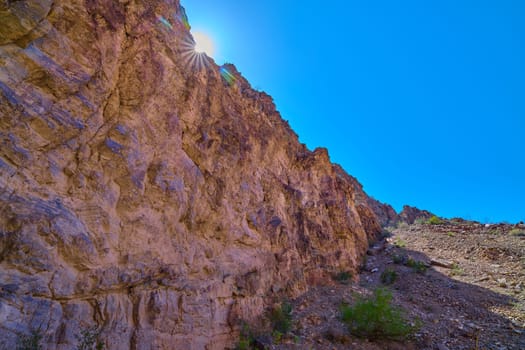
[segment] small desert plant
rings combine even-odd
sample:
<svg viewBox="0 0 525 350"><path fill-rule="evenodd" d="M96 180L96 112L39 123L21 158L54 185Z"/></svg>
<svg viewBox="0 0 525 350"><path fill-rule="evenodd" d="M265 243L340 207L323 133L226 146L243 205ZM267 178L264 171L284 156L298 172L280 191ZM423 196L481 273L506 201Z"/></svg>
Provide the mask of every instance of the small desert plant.
<svg viewBox="0 0 525 350"><path fill-rule="evenodd" d="M419 273L422 273L426 272L427 268L428 268L426 264L420 261L417 261L409 257L406 263L406 266L410 267L415 271Z"/></svg>
<svg viewBox="0 0 525 350"><path fill-rule="evenodd" d="M254 340L255 338L250 328L247 324L243 322L240 334L240 338L235 348L235 350L251 350L254 345Z"/></svg>
<svg viewBox="0 0 525 350"><path fill-rule="evenodd" d="M104 343L99 339L100 334L102 329L97 326L93 326L88 328L82 329L76 337L78 341L77 350L103 350L105 347Z"/></svg>
<svg viewBox="0 0 525 350"><path fill-rule="evenodd" d="M341 313L343 321L348 325L351 333L357 336L378 339L382 338L393 339L400 339L404 338L413 332L416 328L408 324L403 314L402 310L391 305L392 296L390 292L380 288L375 290L373 296L366 298L360 298L353 306L341 305Z"/></svg>
<svg viewBox="0 0 525 350"><path fill-rule="evenodd" d="M455 237L455 233L451 231L449 231L448 233L447 231L447 236L451 237Z"/></svg>
<svg viewBox="0 0 525 350"><path fill-rule="evenodd" d="M407 260L408 260L408 256L404 254L394 254L392 257L394 263L397 264L406 264Z"/></svg>
<svg viewBox="0 0 525 350"><path fill-rule="evenodd" d="M525 237L525 230L519 229L520 228L515 228L509 231L509 233L510 235L520 237Z"/></svg>
<svg viewBox="0 0 525 350"><path fill-rule="evenodd" d="M272 336L274 343L279 344L281 342L283 335L284 334L277 330L275 330L272 332Z"/></svg>
<svg viewBox="0 0 525 350"><path fill-rule="evenodd" d="M399 248L403 248L406 247L406 242L401 239L402 238L398 238L394 241L394 245Z"/></svg>
<svg viewBox="0 0 525 350"><path fill-rule="evenodd" d="M449 271L449 276L460 276L464 275L464 270L458 265L460 264L454 263L451 268L450 273Z"/></svg>
<svg viewBox="0 0 525 350"><path fill-rule="evenodd" d="M40 344L41 340L42 340L43 336L40 332L41 331L33 331L28 335L24 335L20 336L16 349L17 350L40 350L43 348Z"/></svg>
<svg viewBox="0 0 525 350"><path fill-rule="evenodd" d="M440 218L434 215L433 217L432 215L432 217L428 219L427 223L431 225L435 225L442 224L443 222Z"/></svg>
<svg viewBox="0 0 525 350"><path fill-rule="evenodd" d="M270 313L270 321L274 332L277 331L284 335L288 333L291 329L292 325L292 305L286 302L285 302L280 305L273 308Z"/></svg>
<svg viewBox="0 0 525 350"><path fill-rule="evenodd" d="M343 284L347 284L351 281L352 277L352 273L349 271L342 271L338 273L334 275L333 274L333 279Z"/></svg>
<svg viewBox="0 0 525 350"><path fill-rule="evenodd" d="M235 350L250 350L252 345L249 339L243 338L241 337L235 348Z"/></svg>
<svg viewBox="0 0 525 350"><path fill-rule="evenodd" d="M390 284L394 283L397 278L397 272L392 269L386 268L382 273L380 277L382 283L386 285L390 285Z"/></svg>

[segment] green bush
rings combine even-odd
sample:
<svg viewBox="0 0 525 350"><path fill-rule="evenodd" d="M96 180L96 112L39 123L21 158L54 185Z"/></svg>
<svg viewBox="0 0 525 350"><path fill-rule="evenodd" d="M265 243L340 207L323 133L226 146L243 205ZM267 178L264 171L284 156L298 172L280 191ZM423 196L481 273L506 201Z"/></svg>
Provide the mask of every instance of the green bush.
<svg viewBox="0 0 525 350"><path fill-rule="evenodd" d="M272 336L274 343L278 344L282 341L283 335L284 334L277 330L275 330L272 332Z"/></svg>
<svg viewBox="0 0 525 350"><path fill-rule="evenodd" d="M449 276L463 276L464 274L464 270L458 265L460 264L454 263L449 273Z"/></svg>
<svg viewBox="0 0 525 350"><path fill-rule="evenodd" d="M428 219L427 223L431 225L435 225L442 224L443 222L440 218L434 215L433 217L432 215L432 217Z"/></svg>
<svg viewBox="0 0 525 350"><path fill-rule="evenodd" d="M392 269L386 268L382 273L380 277L382 283L386 285L390 285L390 284L394 283L397 278L397 272Z"/></svg>
<svg viewBox="0 0 525 350"><path fill-rule="evenodd" d="M270 314L270 320L273 330L273 331L277 331L284 335L288 333L291 329L292 323L292 305L286 302L285 302L280 305L273 308Z"/></svg>
<svg viewBox="0 0 525 350"><path fill-rule="evenodd" d="M408 256L405 254L394 254L392 257L394 263L397 264L406 264L407 260L408 260Z"/></svg>
<svg viewBox="0 0 525 350"><path fill-rule="evenodd" d="M420 261L417 261L409 257L405 265L411 267L413 270L419 273L422 273L426 272L427 268L428 268L426 264Z"/></svg>
<svg viewBox="0 0 525 350"><path fill-rule="evenodd" d="M402 239L398 237L394 242L394 245L399 248L405 248L407 246L407 242L403 241Z"/></svg>
<svg viewBox="0 0 525 350"><path fill-rule="evenodd" d="M352 273L349 271L341 271L333 276L333 279L343 284L347 284L351 281L352 277Z"/></svg>
<svg viewBox="0 0 525 350"><path fill-rule="evenodd" d="M254 339L255 339L252 332L247 324L243 322L240 334L240 338L238 343L235 348L235 350L251 350L254 345Z"/></svg>
<svg viewBox="0 0 525 350"><path fill-rule="evenodd" d="M515 228L509 231L510 236L511 235L519 237L524 237L525 235L525 230L519 229L520 228Z"/></svg>
<svg viewBox="0 0 525 350"><path fill-rule="evenodd" d="M351 333L359 337L363 337L375 339L403 339L415 331L415 327L408 324L403 314L402 310L391 305L392 295L387 290L379 288L375 290L373 296L366 298L362 298L356 302L354 306L342 305L341 309L342 320L347 324Z"/></svg>

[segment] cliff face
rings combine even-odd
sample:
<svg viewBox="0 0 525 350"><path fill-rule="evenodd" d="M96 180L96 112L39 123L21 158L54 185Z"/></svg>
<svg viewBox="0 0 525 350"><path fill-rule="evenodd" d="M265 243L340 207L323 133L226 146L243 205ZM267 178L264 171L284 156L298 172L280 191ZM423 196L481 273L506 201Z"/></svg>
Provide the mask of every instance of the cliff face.
<svg viewBox="0 0 525 350"><path fill-rule="evenodd" d="M270 96L253 90L232 65L220 67L193 54L185 15L177 0L120 1L106 0L72 0L0 1L0 306L0 344L11 350L22 335L40 331L47 349L72 349L81 330L94 325L102 327L101 337L109 349L221 349L231 344L239 320L254 321L274 298L297 295L336 271L356 269L368 243L381 229L359 183L331 162L325 149L309 152L279 115Z"/></svg>

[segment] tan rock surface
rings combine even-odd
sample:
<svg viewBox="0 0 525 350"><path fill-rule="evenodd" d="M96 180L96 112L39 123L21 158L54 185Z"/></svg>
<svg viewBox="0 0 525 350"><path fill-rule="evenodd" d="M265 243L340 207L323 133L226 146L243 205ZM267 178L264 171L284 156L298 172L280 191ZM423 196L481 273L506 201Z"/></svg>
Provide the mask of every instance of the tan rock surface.
<svg viewBox="0 0 525 350"><path fill-rule="evenodd" d="M325 149L307 150L276 110L270 96L253 90L233 66L217 67L210 59L207 65L191 60L190 38L178 0L118 1L106 0L4 1L0 2L0 344L11 350L20 337L34 331L42 333L44 349L73 349L80 331L96 324L102 327L101 338L109 349L221 349L233 343L239 319L256 320L268 304L282 296L296 296L334 271L356 270L369 238L379 233L379 225L359 184L331 162Z"/></svg>

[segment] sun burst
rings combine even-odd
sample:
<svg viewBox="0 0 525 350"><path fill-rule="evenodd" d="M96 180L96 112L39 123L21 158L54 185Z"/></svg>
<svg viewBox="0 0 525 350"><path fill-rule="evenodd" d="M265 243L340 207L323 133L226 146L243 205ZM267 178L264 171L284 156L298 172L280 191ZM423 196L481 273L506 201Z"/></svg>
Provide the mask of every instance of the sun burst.
<svg viewBox="0 0 525 350"><path fill-rule="evenodd" d="M210 65L210 58L215 51L213 42L209 36L201 32L196 32L191 35L187 35L184 39L182 45L182 57L186 64L192 68L200 70L204 68L208 68Z"/></svg>
<svg viewBox="0 0 525 350"><path fill-rule="evenodd" d="M195 41L195 48L194 48L197 53L203 53L211 57L214 55L215 49L214 44L211 38L206 33L202 32L196 32L192 34Z"/></svg>

